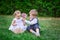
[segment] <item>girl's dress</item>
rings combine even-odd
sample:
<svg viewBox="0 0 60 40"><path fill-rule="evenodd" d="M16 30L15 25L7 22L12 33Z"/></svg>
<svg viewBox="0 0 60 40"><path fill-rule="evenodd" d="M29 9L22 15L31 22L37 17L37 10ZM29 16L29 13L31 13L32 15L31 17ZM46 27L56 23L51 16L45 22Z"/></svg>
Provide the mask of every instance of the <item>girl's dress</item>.
<svg viewBox="0 0 60 40"><path fill-rule="evenodd" d="M21 17L20 19L14 18L12 22L15 21L16 21L16 24L18 25L14 26L11 24L11 27L10 25L9 30L13 31L17 28L19 28L23 30L24 31L25 31L27 27L25 26L24 25Z"/></svg>

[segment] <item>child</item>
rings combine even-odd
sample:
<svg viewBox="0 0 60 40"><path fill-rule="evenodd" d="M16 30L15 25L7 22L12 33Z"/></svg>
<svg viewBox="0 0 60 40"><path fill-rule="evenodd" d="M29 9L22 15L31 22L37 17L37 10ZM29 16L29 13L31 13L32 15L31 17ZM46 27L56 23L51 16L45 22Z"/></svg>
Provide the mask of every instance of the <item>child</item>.
<svg viewBox="0 0 60 40"><path fill-rule="evenodd" d="M22 13L21 18L22 16L21 20L22 19L24 26L23 25L23 30L26 30L27 26L24 20L25 18L26 20L27 14L26 13Z"/></svg>
<svg viewBox="0 0 60 40"><path fill-rule="evenodd" d="M22 20L21 17L21 12L18 10L16 10L13 15L15 16L15 17L12 22L11 26L9 27L9 31L10 30L15 33L17 34L20 33L24 32L26 30L23 30L24 25Z"/></svg>
<svg viewBox="0 0 60 40"><path fill-rule="evenodd" d="M39 29L39 25L38 20L36 16L37 16L37 11L34 9L33 9L29 12L30 14L30 21L25 20L26 23L31 25L29 26L28 26L27 30L28 30L37 36L40 36Z"/></svg>

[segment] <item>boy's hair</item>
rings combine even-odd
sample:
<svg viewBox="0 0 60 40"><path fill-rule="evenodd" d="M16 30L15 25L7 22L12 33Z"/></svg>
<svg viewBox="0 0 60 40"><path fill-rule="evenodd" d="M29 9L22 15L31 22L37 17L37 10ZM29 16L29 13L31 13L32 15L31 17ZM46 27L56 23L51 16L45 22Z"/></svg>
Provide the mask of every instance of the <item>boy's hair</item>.
<svg viewBox="0 0 60 40"><path fill-rule="evenodd" d="M32 9L29 13L30 13L34 16L37 16L38 13L36 9Z"/></svg>
<svg viewBox="0 0 60 40"><path fill-rule="evenodd" d="M26 19L27 15L26 13L22 13L21 15L24 19L25 17Z"/></svg>
<svg viewBox="0 0 60 40"><path fill-rule="evenodd" d="M16 10L13 15L15 16L15 15L20 13L20 14L22 13L18 10Z"/></svg>

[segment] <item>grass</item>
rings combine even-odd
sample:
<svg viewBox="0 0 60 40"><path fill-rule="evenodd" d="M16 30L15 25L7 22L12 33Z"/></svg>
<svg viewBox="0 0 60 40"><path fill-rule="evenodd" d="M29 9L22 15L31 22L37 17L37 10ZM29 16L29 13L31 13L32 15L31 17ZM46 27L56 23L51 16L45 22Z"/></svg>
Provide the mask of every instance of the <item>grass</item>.
<svg viewBox="0 0 60 40"><path fill-rule="evenodd" d="M2 16L4 15L0 16L0 40L60 40L60 21L58 17L58 19L54 18L51 18L51 20L48 20L50 18L42 18L44 19L40 18L38 19L40 20L39 23L41 27L40 34L41 32L41 37L37 37L31 33L27 31L21 34L15 34L8 30L9 27L13 18L12 16L6 16L8 15ZM46 19L47 19L47 20L43 20Z"/></svg>

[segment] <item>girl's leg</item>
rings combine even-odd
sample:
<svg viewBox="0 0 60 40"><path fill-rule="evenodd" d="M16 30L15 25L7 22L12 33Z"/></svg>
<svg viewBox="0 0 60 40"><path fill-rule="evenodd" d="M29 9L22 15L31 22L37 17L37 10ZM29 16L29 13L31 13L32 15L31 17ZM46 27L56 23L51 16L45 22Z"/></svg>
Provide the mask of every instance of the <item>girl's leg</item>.
<svg viewBox="0 0 60 40"><path fill-rule="evenodd" d="M13 32L16 34L18 34L18 29L15 29Z"/></svg>
<svg viewBox="0 0 60 40"><path fill-rule="evenodd" d="M24 31L19 28L16 28L13 32L16 34L22 33Z"/></svg>

